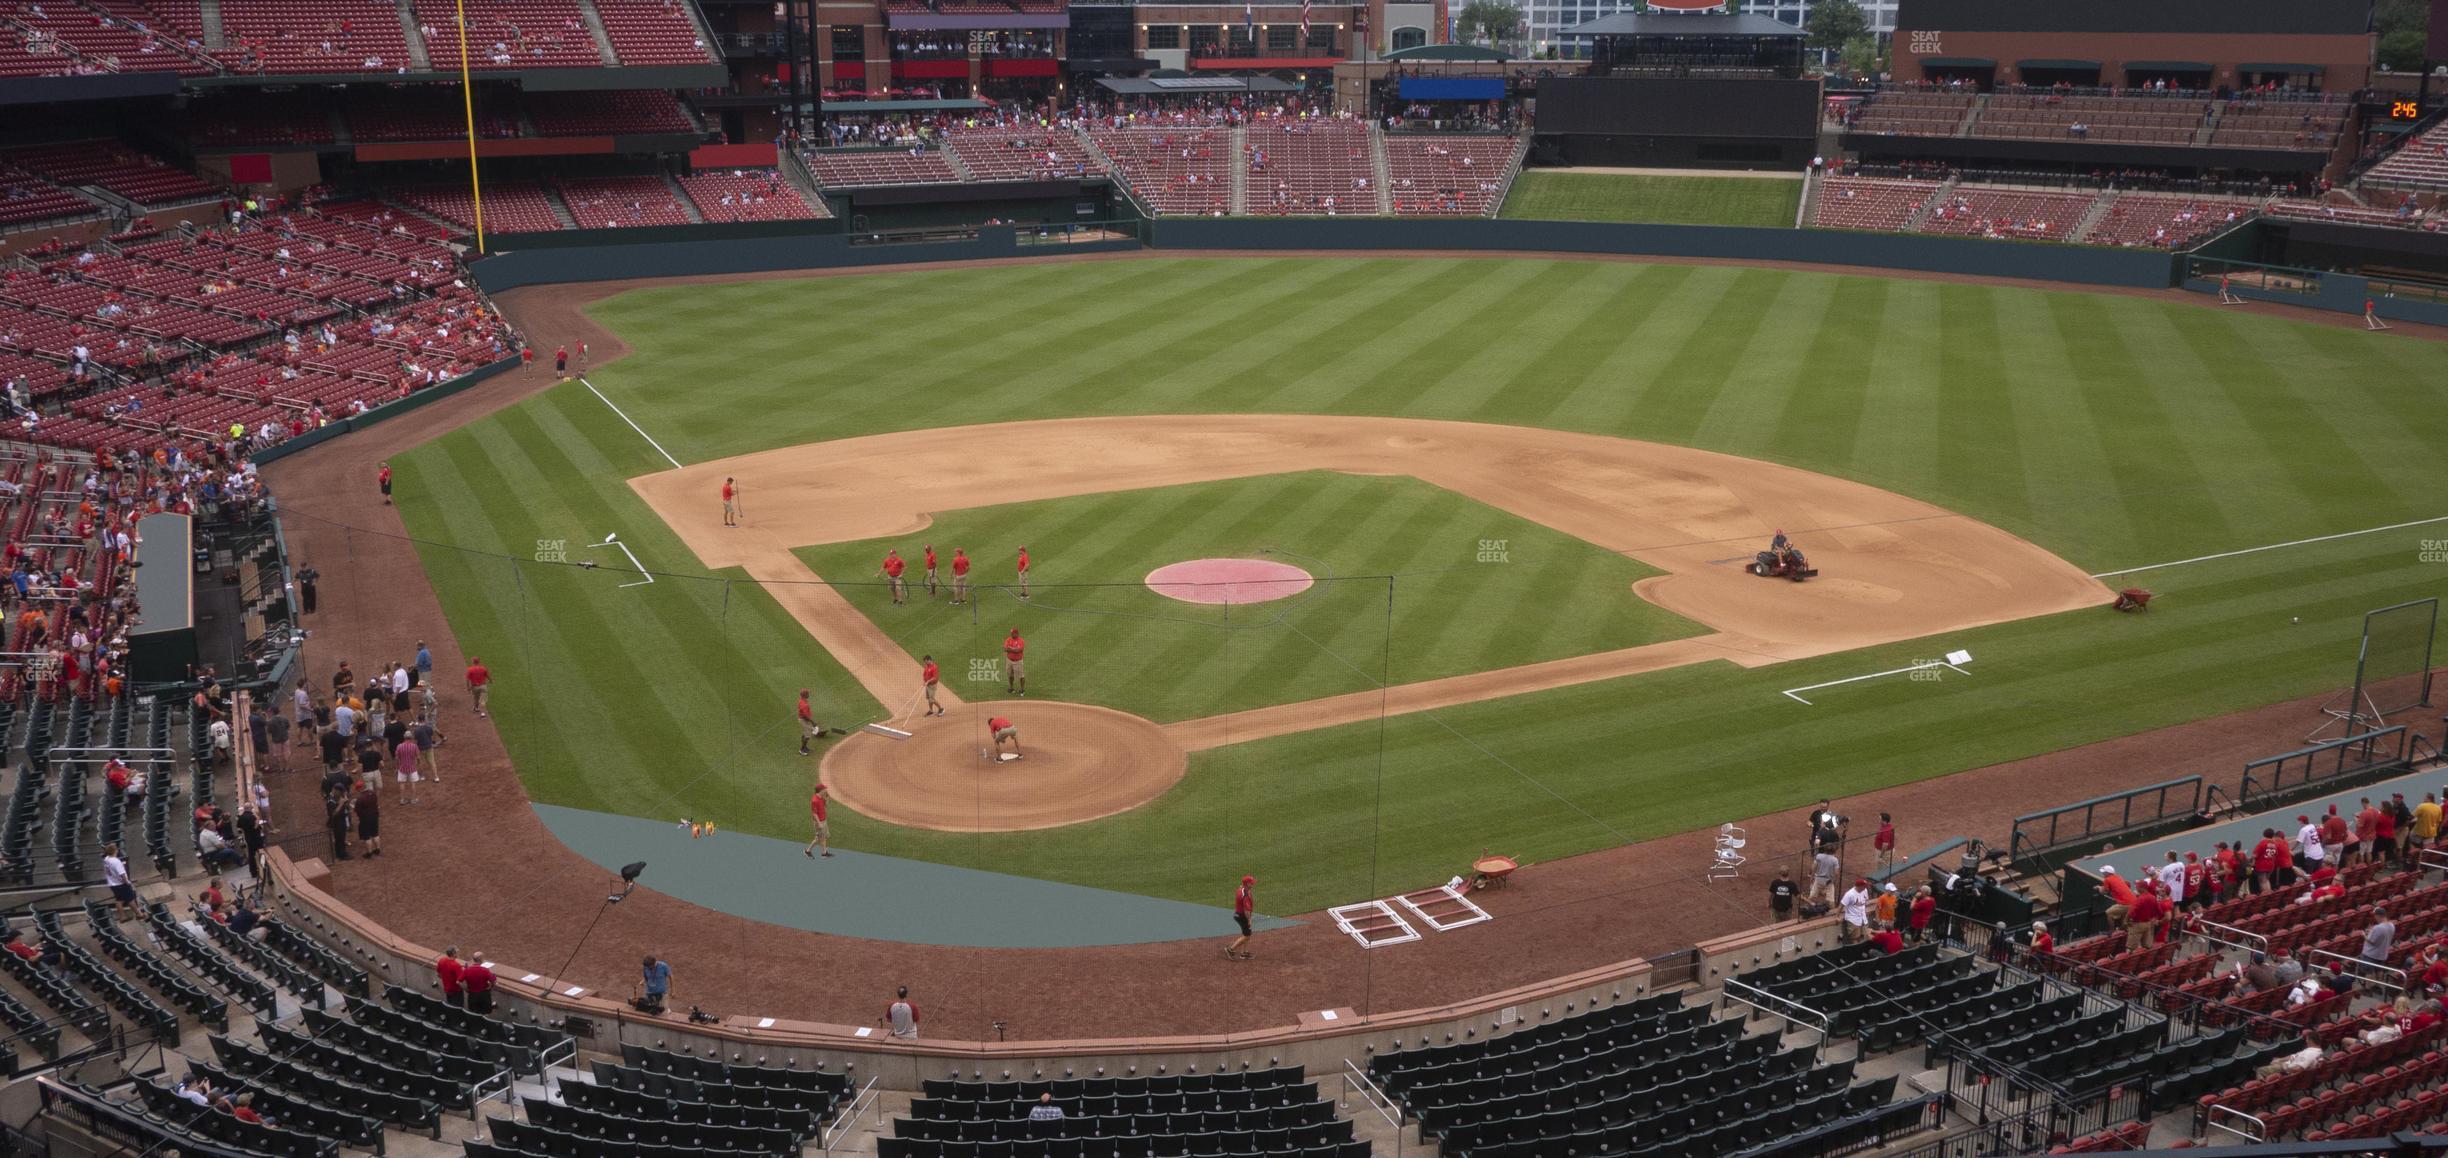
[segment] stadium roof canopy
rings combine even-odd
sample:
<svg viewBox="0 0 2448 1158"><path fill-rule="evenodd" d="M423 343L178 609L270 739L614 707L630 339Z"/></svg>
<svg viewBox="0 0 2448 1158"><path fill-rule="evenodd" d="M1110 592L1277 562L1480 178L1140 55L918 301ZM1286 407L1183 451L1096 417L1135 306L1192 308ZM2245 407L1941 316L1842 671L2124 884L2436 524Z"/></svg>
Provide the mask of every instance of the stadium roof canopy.
<svg viewBox="0 0 2448 1158"><path fill-rule="evenodd" d="M1503 52L1485 46L1450 44L1428 44L1382 53L1380 59L1395 62L1441 61L1464 62L1505 62L1508 58Z"/></svg>
<svg viewBox="0 0 2448 1158"><path fill-rule="evenodd" d="M1667 14L1635 12L1614 15L1566 29L1567 34L1577 36L1669 37L1678 36L1800 38L1806 34L1801 27L1756 14L1703 13L1699 14Z"/></svg>
<svg viewBox="0 0 2448 1158"><path fill-rule="evenodd" d="M1198 76L1192 77L1115 78L1102 76L1096 81L1101 87L1120 95L1190 95L1264 93L1297 91L1298 85L1272 77L1258 76Z"/></svg>

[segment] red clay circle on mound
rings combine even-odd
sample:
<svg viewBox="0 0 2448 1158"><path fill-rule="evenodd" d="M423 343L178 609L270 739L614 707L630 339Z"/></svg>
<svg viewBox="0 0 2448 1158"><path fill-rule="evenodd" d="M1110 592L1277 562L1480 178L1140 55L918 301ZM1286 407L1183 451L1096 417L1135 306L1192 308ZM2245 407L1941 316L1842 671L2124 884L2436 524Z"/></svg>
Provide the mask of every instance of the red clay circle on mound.
<svg viewBox="0 0 2448 1158"><path fill-rule="evenodd" d="M1268 560L1229 558L1213 558L1179 562L1150 571L1144 582L1158 594L1181 601L1204 604L1248 604L1283 599L1311 588L1315 579L1302 568Z"/></svg>

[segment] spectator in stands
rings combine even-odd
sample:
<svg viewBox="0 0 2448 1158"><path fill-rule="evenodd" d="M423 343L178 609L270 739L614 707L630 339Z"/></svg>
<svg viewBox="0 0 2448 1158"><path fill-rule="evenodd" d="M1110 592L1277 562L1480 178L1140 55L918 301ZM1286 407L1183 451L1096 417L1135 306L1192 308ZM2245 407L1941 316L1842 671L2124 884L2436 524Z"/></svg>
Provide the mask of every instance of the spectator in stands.
<svg viewBox="0 0 2448 1158"><path fill-rule="evenodd" d="M1929 934L1937 907L1937 903L1931 889L1925 885L1917 889L1909 909L1907 918L1911 939L1917 943L1926 939Z"/></svg>
<svg viewBox="0 0 2448 1158"><path fill-rule="evenodd" d="M261 923L261 914L247 901L242 899L228 915L226 923L232 933L242 937L250 935Z"/></svg>
<svg viewBox="0 0 2448 1158"><path fill-rule="evenodd" d="M177 1084L174 1092L181 1098L203 1108L210 1108L213 1104L213 1090L208 1078L191 1073Z"/></svg>
<svg viewBox="0 0 2448 1158"><path fill-rule="evenodd" d="M23 960L30 962L37 961L41 954L37 949L23 941L21 933L12 929L6 933L4 941L0 941L0 947Z"/></svg>
<svg viewBox="0 0 2448 1158"><path fill-rule="evenodd" d="M493 1010L495 977L480 952L470 953L459 975L465 1007L472 1012L488 1014Z"/></svg>
<svg viewBox="0 0 2448 1158"><path fill-rule="evenodd" d="M1871 936L1871 940L1885 955L1892 955L1901 952L1904 946L1904 938L1901 932L1892 927L1884 927Z"/></svg>
<svg viewBox="0 0 2448 1158"><path fill-rule="evenodd" d="M2184 899L2185 872L2182 858L2179 852L2172 849L2165 852L2165 862L2157 869L2157 877L2167 903L2173 906L2181 905Z"/></svg>
<svg viewBox="0 0 2448 1158"><path fill-rule="evenodd" d="M882 1020L889 1028L890 1035L897 1039L912 1041L917 1040L920 1015L918 1008L909 1000L907 986L897 987L896 998L888 1004L886 1013Z"/></svg>
<svg viewBox="0 0 2448 1158"><path fill-rule="evenodd" d="M2138 896L2134 889L2113 866L2102 866L2100 890L2108 895L2111 903L2105 913L2112 926L2123 926L2127 921L2132 907Z"/></svg>
<svg viewBox="0 0 2448 1158"><path fill-rule="evenodd" d="M1897 926L1899 898L1897 886L1890 882L1882 885L1873 901L1872 910L1872 923L1875 928L1885 929Z"/></svg>
<svg viewBox="0 0 2448 1158"><path fill-rule="evenodd" d="M2265 827L2262 839L2254 846L2251 859L2252 871L2252 892L2256 894L2265 893L2271 889L2288 853L2288 847L2275 828Z"/></svg>
<svg viewBox="0 0 2448 1158"><path fill-rule="evenodd" d="M2155 943L2166 910L2166 902L2158 893L2155 885L2147 885L2137 892L2135 901L2129 906L2126 929L2127 934L2126 947L2129 952Z"/></svg>
<svg viewBox="0 0 2448 1158"><path fill-rule="evenodd" d="M2358 810L2353 821L2354 839L2349 848L2349 856L2339 864L2341 868L2351 865L2357 856L2366 861L2377 861L2382 858L2381 837L2383 814L2367 796L2359 799Z"/></svg>
<svg viewBox="0 0 2448 1158"><path fill-rule="evenodd" d="M2256 1072L2256 1077L2264 1079L2282 1074L2303 1072L2311 1069L2320 1063L2326 1053L2316 1044L2307 1043L2304 1049L2288 1055L2261 1067Z"/></svg>
<svg viewBox="0 0 2448 1158"><path fill-rule="evenodd" d="M1789 869L1780 868L1775 879L1769 884L1769 899L1772 921L1782 922L1793 919L1797 887L1792 880Z"/></svg>
<svg viewBox="0 0 2448 1158"><path fill-rule="evenodd" d="M2055 953L2056 941L2044 921L2035 921L2032 927L2031 951L2038 955L2046 955Z"/></svg>
<svg viewBox="0 0 2448 1158"><path fill-rule="evenodd" d="M2442 814L2442 810L2435 793L2425 792L2421 803L2413 807L2411 811L2409 851L2427 848L2438 838Z"/></svg>
<svg viewBox="0 0 2448 1158"><path fill-rule="evenodd" d="M667 1007L671 977L671 970L669 964L650 954L644 957L641 968L643 994L637 1006L641 1011L653 1014L662 1014Z"/></svg>
<svg viewBox="0 0 2448 1158"><path fill-rule="evenodd" d="M1039 1122L1059 1121L1065 1116L1061 1106L1055 1103L1051 1092L1041 1093L1038 1104L1031 1109L1028 1120Z"/></svg>
<svg viewBox="0 0 2448 1158"><path fill-rule="evenodd" d="M2328 858L2328 851L2324 843L2323 825L2315 822L2308 816L2299 815L2299 830L2297 836L2296 868L2307 874L2324 866ZM2279 884L2288 884L2292 882L2282 875Z"/></svg>
<svg viewBox="0 0 2448 1158"><path fill-rule="evenodd" d="M2195 910L2215 901L2215 896L2210 888L2211 867L2205 865L2198 853L2189 851L2185 854L2184 875L2183 907L2189 910Z"/></svg>
<svg viewBox="0 0 2448 1158"><path fill-rule="evenodd" d="M254 1093L249 1091L240 1093L233 1102L231 1110L232 1115L239 1120L268 1126L273 1125L273 1121L257 1112L253 1107ZM236 923L232 921L233 929Z"/></svg>
<svg viewBox="0 0 2448 1158"><path fill-rule="evenodd" d="M2390 799L2381 803L2377 831L2381 855L2393 865L2400 860L2400 842L2410 830L2411 810L2406 804L2402 793L2393 793Z"/></svg>
<svg viewBox="0 0 2448 1158"><path fill-rule="evenodd" d="M1863 938L1868 930L1871 884L1866 878L1858 878L1842 896L1840 902L1843 923L1841 927L1842 940L1849 943Z"/></svg>
<svg viewBox="0 0 2448 1158"><path fill-rule="evenodd" d="M111 893L115 916L123 920L133 913L136 895L130 881L128 867L121 855L119 844L111 843L105 845L102 865L104 882Z"/></svg>
<svg viewBox="0 0 2448 1158"><path fill-rule="evenodd" d="M2384 966L2388 964L2397 933L2397 925L2390 919L2387 909L2375 907L2373 924L2367 927L2360 956L2365 961Z"/></svg>
<svg viewBox="0 0 2448 1158"><path fill-rule="evenodd" d="M216 826L206 825L196 831L196 845L199 862L207 869L213 871L223 871L236 868L244 863L244 855L232 847L226 838Z"/></svg>
<svg viewBox="0 0 2448 1158"><path fill-rule="evenodd" d="M378 763L371 777L360 780L353 803L357 826L357 834L368 858L379 857L382 853L379 832L380 795L378 790L380 773ZM379 753L370 750L368 755L374 755L379 762Z"/></svg>
<svg viewBox="0 0 2448 1158"><path fill-rule="evenodd" d="M461 985L463 966L455 946L451 946L436 960L435 968L444 1002L454 1006L464 1006L464 997Z"/></svg>

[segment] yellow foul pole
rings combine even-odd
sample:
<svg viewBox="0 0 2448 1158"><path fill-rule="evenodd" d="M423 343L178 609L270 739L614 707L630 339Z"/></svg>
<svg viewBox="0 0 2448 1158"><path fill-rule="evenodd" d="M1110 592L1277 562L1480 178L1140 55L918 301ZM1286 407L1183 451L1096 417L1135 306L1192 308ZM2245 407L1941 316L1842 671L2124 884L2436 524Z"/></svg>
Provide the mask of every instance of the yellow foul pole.
<svg viewBox="0 0 2448 1158"><path fill-rule="evenodd" d="M480 183L477 170L477 139L473 116L473 96L469 64L464 0L457 0L457 28L470 163L471 192L474 211L476 245L480 255L486 252Z"/></svg>

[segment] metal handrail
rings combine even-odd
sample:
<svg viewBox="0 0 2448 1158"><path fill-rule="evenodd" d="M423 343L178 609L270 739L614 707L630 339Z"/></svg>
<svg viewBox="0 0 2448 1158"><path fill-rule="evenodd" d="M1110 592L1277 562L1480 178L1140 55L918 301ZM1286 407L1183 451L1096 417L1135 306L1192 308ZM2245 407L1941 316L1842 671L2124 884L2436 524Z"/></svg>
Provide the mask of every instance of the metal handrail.
<svg viewBox="0 0 2448 1158"><path fill-rule="evenodd" d="M2208 1130L2230 1133L2254 1142L2264 1141L2267 1137L2267 1123L2261 1118L2221 1104L2214 1104L2210 1107L2207 1123ZM2223 1123L2220 1119L2221 1113L2252 1124L2253 1130L2249 1131Z"/></svg>
<svg viewBox="0 0 2448 1158"><path fill-rule="evenodd" d="M2206 940L2236 948L2246 949L2258 952L2267 952L2269 943L2266 936L2248 931L2235 926L2208 920L2199 920L2194 923L2196 934ZM2233 940L2198 932L2202 929L2217 929L2234 935L2237 939Z"/></svg>
<svg viewBox="0 0 2448 1158"><path fill-rule="evenodd" d="M863 1116L867 1108L876 1103L879 1097L873 1090L881 1076L871 1076L854 1097L849 1112L838 1119L833 1128L820 1127L820 1142L823 1152L828 1155L832 1154L836 1145L844 1140Z"/></svg>
<svg viewBox="0 0 2448 1158"><path fill-rule="evenodd" d="M1381 1116L1394 1131L1397 1158L1403 1151L1402 1112L1389 1096L1347 1058L1343 1059L1344 1072L1342 1076L1344 1085L1342 1107L1348 1109L1352 1087L1355 1080L1362 1091L1362 1101Z"/></svg>
<svg viewBox="0 0 2448 1158"><path fill-rule="evenodd" d="M1731 978L1724 982L1721 992L1722 1001L1741 1003L1769 1016L1780 1017L1789 1023L1800 1022L1816 1030L1820 1038L1813 1048L1815 1058L1823 1054L1826 1043L1832 1036L1832 1016L1770 993L1746 982ZM1757 996L1758 1002L1738 996L1733 990L1738 986ZM1762 1002L1773 1002L1790 1008L1786 1010L1773 1009Z"/></svg>
<svg viewBox="0 0 2448 1158"><path fill-rule="evenodd" d="M2328 958L2342 963L2359 978L2399 993L2404 993L2410 984L2406 971L2355 956L2350 956L2323 949L2312 949L2308 955L2318 958ZM2375 973L2388 976L2374 976ZM2388 977L2395 977L2393 983Z"/></svg>

